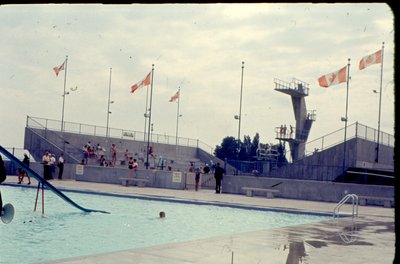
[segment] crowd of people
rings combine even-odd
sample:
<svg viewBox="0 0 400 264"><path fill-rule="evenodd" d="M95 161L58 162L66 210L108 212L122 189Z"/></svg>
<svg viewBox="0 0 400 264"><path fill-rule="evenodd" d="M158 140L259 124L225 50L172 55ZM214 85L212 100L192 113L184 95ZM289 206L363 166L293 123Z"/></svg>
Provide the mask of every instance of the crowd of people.
<svg viewBox="0 0 400 264"><path fill-rule="evenodd" d="M88 159L95 159L97 165L104 167L115 167L117 164L117 157L118 149L116 144L112 143L109 151L109 155L106 155L106 149L98 143L96 146L92 146L91 141L88 141L82 148L83 154L83 158L80 165L88 165ZM191 161L188 171L195 173L195 191L198 191L200 183L201 174L206 174L213 173L216 181L215 192L220 194L221 190L221 183L225 170L221 167L219 163L214 163L212 159L209 164L205 163L196 166L195 162ZM47 180L51 180L55 178L56 167L58 167L58 179L62 180L65 160L62 152L56 161L56 155L46 151L42 158L43 170L43 177ZM136 177L139 166L138 159L131 154L127 148L123 153L123 157L120 161L120 166L127 166L129 173L129 177ZM28 184L30 184L30 177L23 169L19 168L17 172L18 174L19 183L23 182L24 178L28 177ZM157 157L152 146L150 146L147 153L150 158L154 159ZM173 161L172 159L167 167L163 159L162 165L160 169L164 169L164 167L171 172ZM25 155L24 163L29 167L29 157ZM142 158L143 166L146 167L146 161Z"/></svg>
<svg viewBox="0 0 400 264"><path fill-rule="evenodd" d="M63 153L61 153L57 161L55 154L53 154L48 151L47 150L43 156L42 155L43 172L43 176L45 180L50 180L54 179L54 175L56 170L56 167L58 167L58 175L57 179L62 180L63 173L64 169L64 164L65 162Z"/></svg>

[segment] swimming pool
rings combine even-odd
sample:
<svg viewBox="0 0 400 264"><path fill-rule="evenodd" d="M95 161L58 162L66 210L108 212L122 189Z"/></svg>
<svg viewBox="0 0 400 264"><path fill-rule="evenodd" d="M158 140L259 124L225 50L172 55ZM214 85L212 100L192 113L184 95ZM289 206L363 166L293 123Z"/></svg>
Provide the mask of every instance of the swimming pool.
<svg viewBox="0 0 400 264"><path fill-rule="evenodd" d="M39 202L37 211L33 212L36 190L31 188L0 186L4 202L13 204L16 211L14 219L9 225L1 224L0 229L2 244L0 251L0 263L30 263L130 249L220 236L315 222L332 218L328 216L305 214L295 214L262 210L249 210L237 208L156 201L134 198L124 198L100 195L65 192L65 194L82 206L109 211L112 214L89 213L83 213L71 206L49 191L45 191L45 218L41 214L41 203ZM161 210L167 214L165 219L159 219L158 214Z"/></svg>

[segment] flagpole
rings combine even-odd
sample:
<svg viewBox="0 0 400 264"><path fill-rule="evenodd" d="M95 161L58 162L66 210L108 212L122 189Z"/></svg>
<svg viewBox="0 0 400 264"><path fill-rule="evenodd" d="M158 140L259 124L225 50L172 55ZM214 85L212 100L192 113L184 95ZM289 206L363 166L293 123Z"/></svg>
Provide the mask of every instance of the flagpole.
<svg viewBox="0 0 400 264"><path fill-rule="evenodd" d="M111 80L112 72L112 68L110 68L110 72L109 85L108 102L107 117L106 134L107 139L109 136L109 116L111 112L110 111L110 106L111 102L110 102L111 86Z"/></svg>
<svg viewBox="0 0 400 264"><path fill-rule="evenodd" d="M349 90L350 68L350 58L348 58L347 76L347 82L346 99L346 109L344 121L345 121L344 138L344 145L343 162L343 173L345 169L346 159L346 135L347 131L348 113L348 94ZM342 120L343 122L343 119Z"/></svg>
<svg viewBox="0 0 400 264"><path fill-rule="evenodd" d="M68 54L66 57L65 63L65 67L64 84L63 100L62 109L62 113L61 130L62 135L64 131L64 117L65 103L66 87L66 82L67 70L67 66Z"/></svg>
<svg viewBox="0 0 400 264"><path fill-rule="evenodd" d="M381 65L381 69L380 84L379 101L379 105L378 124L378 134L376 150L376 157L375 162L377 162L378 164L379 158L379 153L380 135L380 127L381 111L381 107L382 89L383 69L384 48L384 42L382 42L382 50Z"/></svg>
<svg viewBox="0 0 400 264"><path fill-rule="evenodd" d="M178 144L178 126L180 114L179 113L180 97L180 86L177 93L178 95L177 101L178 99L177 111L177 115L176 130L176 147Z"/></svg>
<svg viewBox="0 0 400 264"><path fill-rule="evenodd" d="M146 142L146 130L147 126L148 110L148 94L149 92L147 88L146 90L146 103L145 107L144 120L145 118L144 127L144 142Z"/></svg>
<svg viewBox="0 0 400 264"><path fill-rule="evenodd" d="M148 169L149 165L149 157L150 139L150 125L151 121L152 103L152 96L153 86L154 68L154 64L152 64L151 84L150 99L150 106L148 110L149 112L148 119L148 129L147 146L147 151L146 165L146 169Z"/></svg>

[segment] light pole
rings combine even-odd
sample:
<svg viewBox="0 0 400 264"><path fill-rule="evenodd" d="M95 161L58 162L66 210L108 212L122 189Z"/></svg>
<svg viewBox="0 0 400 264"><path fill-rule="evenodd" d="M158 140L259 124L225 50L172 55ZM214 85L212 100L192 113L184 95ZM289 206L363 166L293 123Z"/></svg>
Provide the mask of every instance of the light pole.
<svg viewBox="0 0 400 264"><path fill-rule="evenodd" d="M239 115L235 115L234 117L237 121L238 119L238 147L237 156L237 160L239 160L239 156L241 148L240 138L241 122L242 101L243 85L243 81L244 65L244 61L242 61L242 65L241 80L240 98ZM236 166L236 174L238 174L238 170Z"/></svg>
<svg viewBox="0 0 400 264"><path fill-rule="evenodd" d="M244 65L244 61L242 61L242 65L241 82L240 99L240 104L238 120L239 120L238 131L238 136L239 148L240 146L240 136L241 122L241 118L242 102L242 97L243 85L243 81ZM236 116L235 117L236 119Z"/></svg>
<svg viewBox="0 0 400 264"><path fill-rule="evenodd" d="M109 115L111 114L110 107L111 104L115 102L114 101L110 101L111 87L111 80L112 72L112 68L110 68L110 72L109 85L108 102L107 115L107 119L106 132L106 136L108 139L109 135Z"/></svg>
<svg viewBox="0 0 400 264"><path fill-rule="evenodd" d="M348 98L349 86L350 62L350 58L348 59L347 72L347 77L346 84L347 82L346 95L346 106L345 117L343 117L342 116L341 121L345 122L344 133L344 144L343 163L343 174L345 170L346 158L346 140L348 116Z"/></svg>
<svg viewBox="0 0 400 264"><path fill-rule="evenodd" d="M63 101L62 118L62 132L64 132L65 128L64 120L65 110L65 96L70 94L70 92L69 91L65 91L65 90L64 88L64 92L61 96L63 97ZM73 92L76 91L78 87L72 88L71 86L70 90Z"/></svg>

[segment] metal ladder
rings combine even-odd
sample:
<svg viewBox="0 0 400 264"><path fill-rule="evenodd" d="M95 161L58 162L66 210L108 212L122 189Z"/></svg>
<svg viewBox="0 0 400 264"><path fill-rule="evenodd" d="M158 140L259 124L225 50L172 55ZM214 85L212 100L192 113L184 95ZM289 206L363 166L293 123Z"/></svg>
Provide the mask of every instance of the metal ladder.
<svg viewBox="0 0 400 264"><path fill-rule="evenodd" d="M333 213L333 218L337 218L340 217L339 211L340 211L341 206L347 202L351 197L352 201L352 214L351 214L353 218L356 217L358 217L358 196L355 194L347 194L347 195L343 197L341 201L335 206Z"/></svg>

